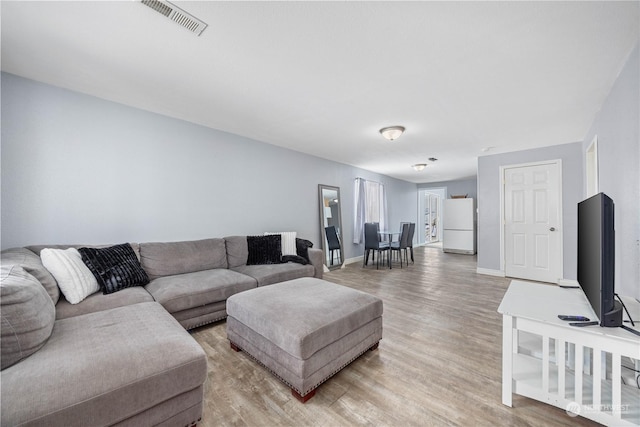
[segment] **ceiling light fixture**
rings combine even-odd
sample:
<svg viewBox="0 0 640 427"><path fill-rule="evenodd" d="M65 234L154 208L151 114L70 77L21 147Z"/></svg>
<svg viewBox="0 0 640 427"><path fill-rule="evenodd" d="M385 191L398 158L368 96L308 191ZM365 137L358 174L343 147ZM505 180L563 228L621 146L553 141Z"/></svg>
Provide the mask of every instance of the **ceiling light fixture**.
<svg viewBox="0 0 640 427"><path fill-rule="evenodd" d="M423 163L419 163L421 164L415 164L411 166L414 170L418 171L422 171L423 170L427 167L427 164Z"/></svg>
<svg viewBox="0 0 640 427"><path fill-rule="evenodd" d="M380 132L381 133L383 137L390 141L392 141L396 139L402 135L405 130L405 127L401 126L391 126L380 129L379 133Z"/></svg>

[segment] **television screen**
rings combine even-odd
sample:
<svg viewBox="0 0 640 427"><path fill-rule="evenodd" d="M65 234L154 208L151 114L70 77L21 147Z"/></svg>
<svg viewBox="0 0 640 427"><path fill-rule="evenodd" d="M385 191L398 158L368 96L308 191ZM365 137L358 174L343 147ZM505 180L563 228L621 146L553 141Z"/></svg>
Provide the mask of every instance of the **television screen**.
<svg viewBox="0 0 640 427"><path fill-rule="evenodd" d="M577 280L599 319L601 326L618 326L622 325L620 306L615 300L615 240L614 217L614 201L602 192L583 201L578 204L578 263Z"/></svg>

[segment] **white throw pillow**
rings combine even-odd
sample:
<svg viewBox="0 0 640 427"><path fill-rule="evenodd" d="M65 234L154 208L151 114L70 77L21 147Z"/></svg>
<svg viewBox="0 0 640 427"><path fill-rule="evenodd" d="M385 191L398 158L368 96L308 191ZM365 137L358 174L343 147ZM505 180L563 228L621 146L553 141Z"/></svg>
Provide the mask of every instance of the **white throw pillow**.
<svg viewBox="0 0 640 427"><path fill-rule="evenodd" d="M71 248L64 250L47 248L42 250L40 255L44 266L55 278L61 291L69 303L76 304L80 302L90 295L100 290L97 280L82 260L81 256L77 249Z"/></svg>
<svg viewBox="0 0 640 427"><path fill-rule="evenodd" d="M296 244L296 240L297 232L265 232L264 235L281 235L281 251L283 256L288 255L297 255Z"/></svg>

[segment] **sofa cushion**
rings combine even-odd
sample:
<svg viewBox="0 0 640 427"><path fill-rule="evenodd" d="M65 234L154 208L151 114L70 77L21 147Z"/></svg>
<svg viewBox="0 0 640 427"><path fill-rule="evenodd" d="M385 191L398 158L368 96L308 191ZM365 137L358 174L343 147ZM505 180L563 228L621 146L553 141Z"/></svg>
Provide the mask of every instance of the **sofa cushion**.
<svg viewBox="0 0 640 427"><path fill-rule="evenodd" d="M281 247L281 235L267 235L265 236L247 236L248 253L247 264L248 265L276 264L281 263L282 252Z"/></svg>
<svg viewBox="0 0 640 427"><path fill-rule="evenodd" d="M16 264L22 266L26 271L37 279L44 287L55 305L58 301L60 293L56 280L44 266L38 254L26 248L18 248L4 249L0 254L1 262L4 265L9 265Z"/></svg>
<svg viewBox="0 0 640 427"><path fill-rule="evenodd" d="M153 298L143 287L137 286L123 289L117 292L109 294L95 293L89 296L79 304L71 304L62 296L56 306L56 319L62 319L81 315L144 302L154 302Z"/></svg>
<svg viewBox="0 0 640 427"><path fill-rule="evenodd" d="M145 285L149 282L149 278L141 266L131 246L128 243L122 244L100 249L87 247L79 249L83 261L95 276L104 294L109 294L133 286Z"/></svg>
<svg viewBox="0 0 640 427"><path fill-rule="evenodd" d="M44 266L49 270L56 280L61 291L68 302L72 304L77 304L93 293L98 292L100 288L96 279L92 273L84 263L80 254L77 249L73 248L63 249L54 249L48 248L41 251L40 255Z"/></svg>
<svg viewBox="0 0 640 427"><path fill-rule="evenodd" d="M289 262L289 263L258 265L246 265L237 267L232 270L254 278L257 282L258 286L263 286L299 278L302 277L313 277L315 273L315 268L311 265L305 265Z"/></svg>
<svg viewBox="0 0 640 427"><path fill-rule="evenodd" d="M0 338L0 369L4 370L31 355L40 349L51 335L55 318L55 310L54 305L50 297L38 280L18 265L0 267L0 299L1 315ZM3 384L3 388L7 385Z"/></svg>
<svg viewBox="0 0 640 427"><path fill-rule="evenodd" d="M206 355L198 343L158 303L150 302L98 312L57 321L50 339L42 349L20 363L2 371L0 379L4 390L12 390L3 394L1 402L1 425L21 425L84 426L113 425L175 397L200 387L206 379L207 367Z"/></svg>
<svg viewBox="0 0 640 427"><path fill-rule="evenodd" d="M233 294L257 287L256 279L227 269L213 269L158 278L150 282L145 288L168 312L172 313L225 300Z"/></svg>
<svg viewBox="0 0 640 427"><path fill-rule="evenodd" d="M216 303L171 313L187 331L188 330L192 329L224 319L227 317L226 308L226 301L221 301Z"/></svg>
<svg viewBox="0 0 640 427"><path fill-rule="evenodd" d="M227 256L228 268L232 268L247 264L248 255L248 251L247 236L229 236L224 238L226 247Z"/></svg>
<svg viewBox="0 0 640 427"><path fill-rule="evenodd" d="M145 243L140 244L141 263L151 280L161 277L219 268L227 268L227 258L224 238L212 238L193 241L169 242Z"/></svg>

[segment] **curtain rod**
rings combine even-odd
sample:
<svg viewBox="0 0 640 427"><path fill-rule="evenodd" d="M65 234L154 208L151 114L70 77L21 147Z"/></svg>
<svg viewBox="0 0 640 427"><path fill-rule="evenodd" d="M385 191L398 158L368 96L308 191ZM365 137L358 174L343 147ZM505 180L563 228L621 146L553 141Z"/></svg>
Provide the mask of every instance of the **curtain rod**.
<svg viewBox="0 0 640 427"><path fill-rule="evenodd" d="M360 179L368 182L371 182L383 185L384 183L376 181L370 180L364 178L358 177L354 178L356 179Z"/></svg>

